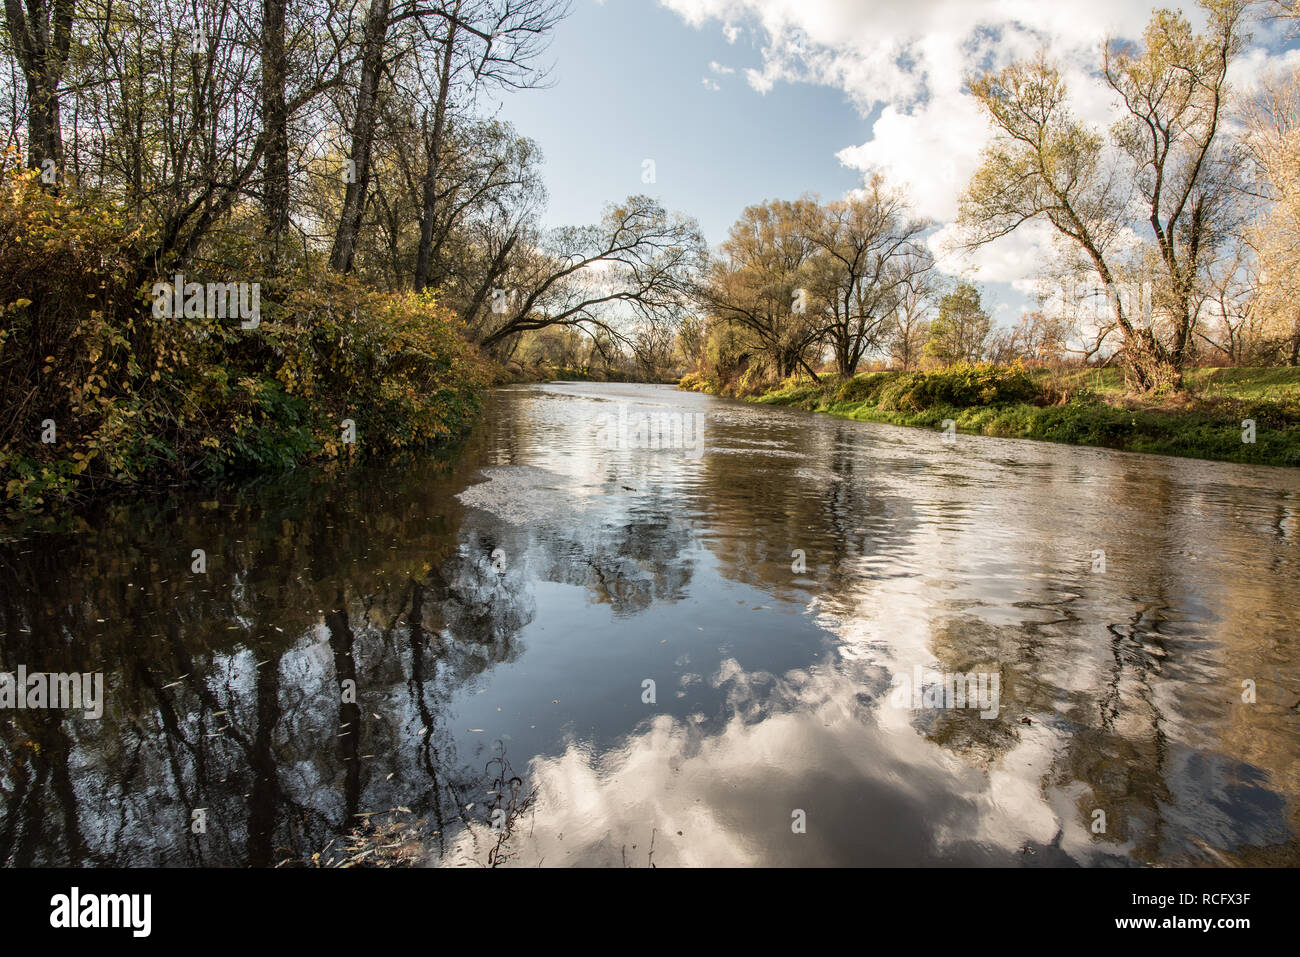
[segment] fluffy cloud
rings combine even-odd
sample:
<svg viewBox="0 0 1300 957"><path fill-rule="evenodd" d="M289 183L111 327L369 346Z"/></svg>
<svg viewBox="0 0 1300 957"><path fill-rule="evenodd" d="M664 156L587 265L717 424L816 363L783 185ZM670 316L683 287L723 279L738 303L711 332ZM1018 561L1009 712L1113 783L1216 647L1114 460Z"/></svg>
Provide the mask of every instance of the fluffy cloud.
<svg viewBox="0 0 1300 957"><path fill-rule="evenodd" d="M1099 50L1106 37L1139 37L1156 3L1110 0L925 0L660 0L696 28L715 20L724 26L731 41L743 27L760 43L762 66L744 71L751 88L763 94L779 82L811 82L843 90L865 116L874 117L870 138L837 153L842 164L864 171L881 171L893 181L910 184L918 211L945 226L935 242L950 243L958 193L975 168L989 132L983 115L962 85L971 71L997 67L1046 46L1064 64L1078 116L1089 123L1107 124L1113 115L1113 97L1094 77ZM973 257L943 256L945 271L975 272L982 281L1023 283L1035 273L1050 237L1041 229L1011 235ZM1257 25L1257 43L1238 62L1233 80L1246 89L1282 62L1295 66L1300 53L1269 54L1279 41L1277 26ZM1198 26L1204 15L1193 4L1185 4L1186 13Z"/></svg>

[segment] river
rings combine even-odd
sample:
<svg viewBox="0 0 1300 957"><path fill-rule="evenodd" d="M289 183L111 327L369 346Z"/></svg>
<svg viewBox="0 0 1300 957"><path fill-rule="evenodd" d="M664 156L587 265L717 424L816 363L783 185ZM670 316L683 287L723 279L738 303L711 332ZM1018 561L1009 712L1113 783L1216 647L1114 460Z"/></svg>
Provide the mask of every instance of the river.
<svg viewBox="0 0 1300 957"><path fill-rule="evenodd" d="M276 865L341 859L347 832L363 820L391 821L410 857L432 865L1059 865L1300 864L1300 471L1176 459L859 423L641 385L561 383L496 390L475 433L450 454L407 464L294 474L207 491L117 502L0 540L0 672L102 674L102 714L10 706L0 717L0 858L6 865ZM672 426L668 448L645 448L644 418Z"/></svg>

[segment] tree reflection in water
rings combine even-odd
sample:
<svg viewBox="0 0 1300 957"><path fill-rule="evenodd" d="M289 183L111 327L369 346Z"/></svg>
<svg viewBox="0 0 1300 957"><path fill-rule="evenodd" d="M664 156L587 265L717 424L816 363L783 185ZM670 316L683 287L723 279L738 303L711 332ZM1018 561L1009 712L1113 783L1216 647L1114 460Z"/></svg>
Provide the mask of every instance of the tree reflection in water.
<svg viewBox="0 0 1300 957"><path fill-rule="evenodd" d="M432 465L400 473L397 489L376 484L374 475L286 482L211 501L181 497L156 508L112 507L86 524L0 544L0 667L6 670L106 673L107 707L99 722L52 711L11 711L0 726L4 763L0 856L9 865L177 864L266 866L305 859L360 823L360 814L404 806L427 821L431 848L468 819L466 804L493 802L483 794L496 780L477 755L461 756L444 724L448 696L485 669L519 654L514 638L533 613L516 571L491 568L492 541L475 532L460 536L463 515L450 492L463 479L452 466ZM207 550L207 575L190 573L192 548ZM194 811L207 815L203 833L196 833Z"/></svg>

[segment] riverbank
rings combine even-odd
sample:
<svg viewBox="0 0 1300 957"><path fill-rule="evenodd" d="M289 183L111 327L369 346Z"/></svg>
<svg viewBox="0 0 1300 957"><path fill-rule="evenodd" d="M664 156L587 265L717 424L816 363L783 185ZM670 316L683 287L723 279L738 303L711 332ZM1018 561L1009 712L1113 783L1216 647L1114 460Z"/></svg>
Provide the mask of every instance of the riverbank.
<svg viewBox="0 0 1300 957"><path fill-rule="evenodd" d="M796 376L762 393L735 397L763 404L795 407L856 420L940 430L949 419L960 433L1041 440L1156 454L1291 467L1300 466L1300 368L1189 370L1184 393L1156 398L1128 393L1118 369L1042 370L972 365L928 372L869 372L847 379L823 376L820 383ZM698 377L686 376L678 387L717 394L724 392Z"/></svg>

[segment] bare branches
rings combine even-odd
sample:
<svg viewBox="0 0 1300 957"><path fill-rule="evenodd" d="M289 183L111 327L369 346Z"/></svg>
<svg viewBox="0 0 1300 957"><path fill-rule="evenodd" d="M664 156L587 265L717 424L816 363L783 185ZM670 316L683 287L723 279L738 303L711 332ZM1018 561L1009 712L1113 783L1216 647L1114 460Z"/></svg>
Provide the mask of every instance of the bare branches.
<svg viewBox="0 0 1300 957"><path fill-rule="evenodd" d="M563 229L525 241L503 273L504 282L491 309L481 307L465 316L471 328L480 331L482 345L490 348L521 332L557 325L589 325L622 339L624 327L636 322L653 323L670 317L684 305L688 291L703 262L703 240L694 221L667 213L657 202L641 195L609 207L601 224L592 227Z"/></svg>

